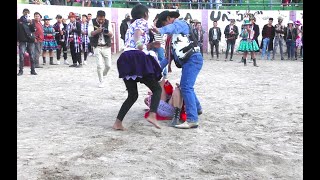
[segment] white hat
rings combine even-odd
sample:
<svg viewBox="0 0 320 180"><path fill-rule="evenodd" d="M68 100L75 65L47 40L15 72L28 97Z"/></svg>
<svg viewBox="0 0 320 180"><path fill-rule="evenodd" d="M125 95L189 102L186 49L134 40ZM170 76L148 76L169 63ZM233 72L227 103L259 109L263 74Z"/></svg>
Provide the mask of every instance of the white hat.
<svg viewBox="0 0 320 180"><path fill-rule="evenodd" d="M291 19L290 21L289 19L288 24L294 24L294 23Z"/></svg>

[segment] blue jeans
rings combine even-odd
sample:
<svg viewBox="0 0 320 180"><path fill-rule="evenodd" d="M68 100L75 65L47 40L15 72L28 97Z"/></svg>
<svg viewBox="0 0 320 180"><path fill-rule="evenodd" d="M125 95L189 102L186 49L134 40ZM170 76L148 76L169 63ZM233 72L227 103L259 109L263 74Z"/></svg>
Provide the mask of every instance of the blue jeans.
<svg viewBox="0 0 320 180"><path fill-rule="evenodd" d="M35 69L35 63L34 58L35 60L35 53L34 55L35 49L35 45L34 43L20 42L19 43L19 70L22 71L23 71L24 63L24 53L27 51L29 55L30 59L31 68L31 72L33 72L35 71L34 67Z"/></svg>
<svg viewBox="0 0 320 180"><path fill-rule="evenodd" d="M295 55L295 41L290 39L286 41L287 46L288 58L289 59L293 59Z"/></svg>
<svg viewBox="0 0 320 180"><path fill-rule="evenodd" d="M163 70L163 76L167 76L168 72L167 67L168 61L165 57L165 53L163 48L161 47L157 48L153 48L152 50L157 54L161 69Z"/></svg>
<svg viewBox="0 0 320 180"><path fill-rule="evenodd" d="M266 55L266 50L268 47L270 42L270 38L265 38L263 39L263 43L262 50L261 59L264 59L265 53ZM271 51L267 50L267 59L270 60L270 52Z"/></svg>
<svg viewBox="0 0 320 180"><path fill-rule="evenodd" d="M203 58L201 54L202 53L194 53L182 66L182 73L180 83L181 91L185 104L186 111L187 117L187 122L198 122L198 110L202 109L199 101L195 93L194 88L195 82L198 75L203 65Z"/></svg>

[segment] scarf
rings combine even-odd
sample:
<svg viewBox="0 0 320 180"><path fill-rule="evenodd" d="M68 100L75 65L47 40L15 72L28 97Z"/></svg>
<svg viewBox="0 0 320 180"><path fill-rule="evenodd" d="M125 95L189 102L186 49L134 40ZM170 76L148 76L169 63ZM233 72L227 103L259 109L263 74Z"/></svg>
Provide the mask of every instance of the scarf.
<svg viewBox="0 0 320 180"><path fill-rule="evenodd" d="M81 34L81 41L82 49L86 52L88 52L88 44L90 41L89 42L88 31L88 23L81 23L81 32L85 32L88 34L83 35L85 34ZM84 46L83 48L83 44L84 42Z"/></svg>
<svg viewBox="0 0 320 180"><path fill-rule="evenodd" d="M69 43L72 42L75 44L75 51L76 53L80 52L80 40L81 42L80 38L77 33L73 32L70 32L75 29L76 29L76 22L70 22L67 27L67 41L66 43L68 47L69 45ZM70 39L73 38L73 40Z"/></svg>

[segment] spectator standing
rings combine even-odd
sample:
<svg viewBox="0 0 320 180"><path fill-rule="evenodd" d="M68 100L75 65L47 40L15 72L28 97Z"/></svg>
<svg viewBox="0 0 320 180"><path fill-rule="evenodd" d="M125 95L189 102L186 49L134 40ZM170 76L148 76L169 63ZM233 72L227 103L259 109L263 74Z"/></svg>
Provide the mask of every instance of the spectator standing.
<svg viewBox="0 0 320 180"><path fill-rule="evenodd" d="M283 19L280 15L278 18L278 24L275 25L275 37L273 53L273 58L272 58L274 61L276 52L278 45L279 45L280 52L281 58L281 60L284 60L283 53L284 33L285 26L283 24L282 26Z"/></svg>
<svg viewBox="0 0 320 180"><path fill-rule="evenodd" d="M52 25L50 25L50 20L53 20L47 15L45 15L43 19L44 23L43 27L44 33L43 50L42 48L43 52L42 55L44 64L46 64L46 52L49 51L50 65L58 65L53 63L53 51L57 49L58 46L56 41L55 38L55 31Z"/></svg>
<svg viewBox="0 0 320 180"><path fill-rule="evenodd" d="M287 45L288 59L289 60L294 60L295 50L297 34L297 32L296 28L294 28L293 24L294 24L292 20L289 20L287 27L285 29L284 39L285 39Z"/></svg>
<svg viewBox="0 0 320 180"><path fill-rule="evenodd" d="M121 24L120 27L120 32L121 38L124 42L125 44L125 35L128 28L130 24L131 18L130 19L130 15L128 12L125 16L125 19L123 19Z"/></svg>
<svg viewBox="0 0 320 180"><path fill-rule="evenodd" d="M29 16L30 12L27 8L23 10L23 15L17 21L17 41L19 45L19 73L16 75L20 76L23 75L24 59L24 55L26 51L27 51L30 57L31 71L31 75L38 75L35 71L34 51L35 47L34 41L35 43L35 37L34 33L35 31L35 27L30 17Z"/></svg>
<svg viewBox="0 0 320 180"><path fill-rule="evenodd" d="M37 12L35 12L34 15L34 19L33 23L35 27L35 49L34 54L35 60L34 58L35 64L35 68L41 68L43 67L39 65L39 58L42 51L44 36L43 30L43 26L41 22L41 20L42 16Z"/></svg>
<svg viewBox="0 0 320 180"><path fill-rule="evenodd" d="M260 48L262 48L261 59L263 60L266 53L267 53L267 59L270 60L270 51L273 51L273 40L275 36L275 29L273 25L272 26L273 20L273 18L269 18L268 23L269 24L264 25L263 29L262 30L262 40Z"/></svg>
<svg viewBox="0 0 320 180"><path fill-rule="evenodd" d="M68 65L69 64L67 60L67 49L65 39L67 24L63 22L62 16L58 14L56 17L57 22L53 25L53 29L54 28L56 33L55 35L55 39L58 45L56 52L57 62L57 64L60 64L61 53L63 52L64 64Z"/></svg>
<svg viewBox="0 0 320 180"><path fill-rule="evenodd" d="M212 61L214 56L213 53L214 55L213 51L214 46L215 48L216 55L217 59L218 62L219 58L219 43L221 40L221 30L217 25L217 21L215 21L213 22L213 26L214 27L210 28L209 33L209 38L211 53L211 59Z"/></svg>
<svg viewBox="0 0 320 180"><path fill-rule="evenodd" d="M81 48L84 54L83 63L85 66L87 63L87 57L89 50L89 46L88 46L90 41L89 39L88 32L88 28L87 15L83 14L82 16L81 31L81 36L82 48Z"/></svg>
<svg viewBox="0 0 320 180"><path fill-rule="evenodd" d="M93 54L93 49L90 42L88 44L88 48L89 52L88 56L92 56ZM92 14L90 13L89 12L87 16L88 17L88 21L87 21L88 23L89 25L92 19Z"/></svg>
<svg viewBox="0 0 320 180"><path fill-rule="evenodd" d="M249 20L251 20L252 25L252 29L254 32L254 36L253 38L256 42L259 48L259 46L258 38L260 34L260 29L258 24L256 24L256 18L253 16L251 16ZM258 50L255 52L259 52L259 49Z"/></svg>
<svg viewBox="0 0 320 180"><path fill-rule="evenodd" d="M237 38L238 38L239 32L238 28L235 24L235 19L230 19L230 24L226 26L224 32L227 43L227 47L226 52L225 61L227 61L228 57L229 50L231 49L230 57L230 61L234 61L232 60L233 56L235 43Z"/></svg>
<svg viewBox="0 0 320 180"><path fill-rule="evenodd" d="M302 25L300 21L298 19L296 22L295 20L295 25L297 33L296 43L295 56L295 60L297 60L297 54L299 50L299 48L301 53L301 48L303 44L302 43L302 31L300 26Z"/></svg>
<svg viewBox="0 0 320 180"><path fill-rule="evenodd" d="M202 22L198 22L194 25L196 25L196 28L193 30L195 35L197 37L198 43L199 48L200 46L200 51L203 57L203 36L205 32L202 28L201 23Z"/></svg>
<svg viewBox="0 0 320 180"><path fill-rule="evenodd" d="M70 23L67 26L67 32L66 34L67 38L66 43L67 41L67 48L69 45L72 58L73 64L68 67L82 67L81 56L81 24L78 22L76 22L76 14L72 12L70 12L68 18L70 19ZM78 66L77 64L78 62Z"/></svg>
<svg viewBox="0 0 320 180"><path fill-rule="evenodd" d="M254 39L253 40L255 31L249 26L252 26L252 23L248 20L244 20L244 22L242 30L240 34L241 39L240 44L238 50L239 51L243 52L242 61L243 63L244 61L244 66L246 66L246 59L249 52L251 54L251 58L253 61L253 65L256 67L258 67L256 62L255 53L259 48L259 47L255 40Z"/></svg>

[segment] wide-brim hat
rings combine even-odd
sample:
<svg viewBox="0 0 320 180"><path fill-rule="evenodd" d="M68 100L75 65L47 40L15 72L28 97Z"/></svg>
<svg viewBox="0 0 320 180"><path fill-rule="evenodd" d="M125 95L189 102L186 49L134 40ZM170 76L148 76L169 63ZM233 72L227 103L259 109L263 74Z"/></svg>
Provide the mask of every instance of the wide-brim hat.
<svg viewBox="0 0 320 180"><path fill-rule="evenodd" d="M244 20L243 25L251 25L251 24L250 20Z"/></svg>
<svg viewBox="0 0 320 180"><path fill-rule="evenodd" d="M45 15L42 20L44 21L47 20L51 20L53 19L48 17L50 16L46 15Z"/></svg>
<svg viewBox="0 0 320 180"><path fill-rule="evenodd" d="M167 11L163 11L159 14L158 19L156 25L157 28L159 28L163 26L162 23L164 20L165 22L168 16L171 17L178 18L180 16L179 12L175 11L171 11L165 10Z"/></svg>
<svg viewBox="0 0 320 180"><path fill-rule="evenodd" d="M295 23L291 20L289 20L287 24L293 24Z"/></svg>
<svg viewBox="0 0 320 180"><path fill-rule="evenodd" d="M74 17L75 19L77 16L75 13L71 12L70 12L68 16L68 18Z"/></svg>
<svg viewBox="0 0 320 180"><path fill-rule="evenodd" d="M276 19L281 20L283 21L283 17L280 16Z"/></svg>
<svg viewBox="0 0 320 180"><path fill-rule="evenodd" d="M295 25L302 25L300 21L298 20L296 20L295 23Z"/></svg>

